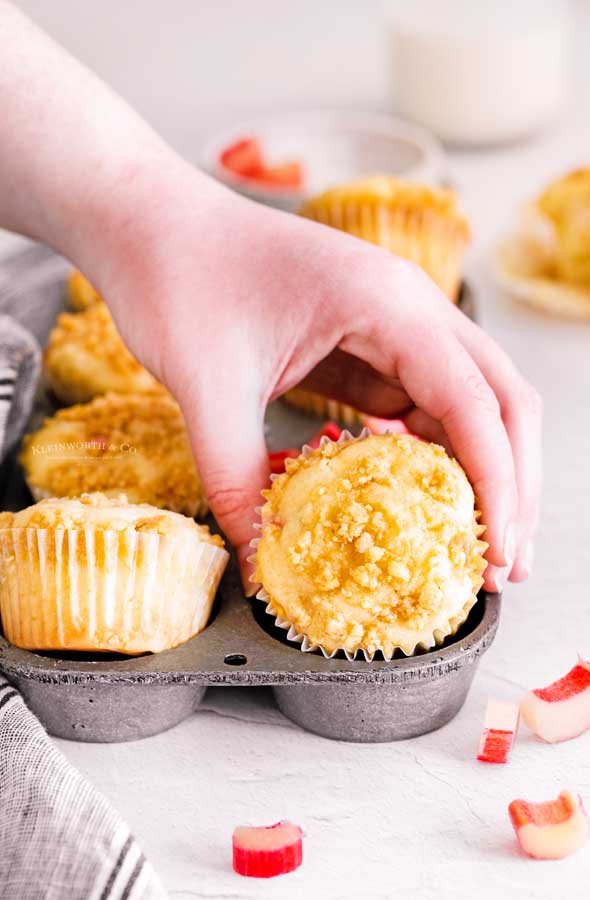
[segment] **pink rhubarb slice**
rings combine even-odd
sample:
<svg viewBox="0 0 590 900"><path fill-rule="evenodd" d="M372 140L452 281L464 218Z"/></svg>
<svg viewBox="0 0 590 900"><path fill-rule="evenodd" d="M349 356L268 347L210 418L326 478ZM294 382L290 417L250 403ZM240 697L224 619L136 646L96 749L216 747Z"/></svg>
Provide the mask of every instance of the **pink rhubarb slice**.
<svg viewBox="0 0 590 900"><path fill-rule="evenodd" d="M572 854L588 841L589 833L589 823L580 796L569 791L564 791L553 801L534 803L519 799L512 802L509 807L509 815L521 848L528 855L537 859L560 859Z"/></svg>
<svg viewBox="0 0 590 900"><path fill-rule="evenodd" d="M578 736L590 728L590 664L580 659L578 663L568 674L547 687L530 691L521 701L521 715L527 726L538 736L549 743L564 741Z"/></svg>
<svg viewBox="0 0 590 900"><path fill-rule="evenodd" d="M285 820L269 827L237 827L233 835L233 870L242 876L264 878L281 875L296 870L302 864L302 830L297 826Z"/></svg>
<svg viewBox="0 0 590 900"><path fill-rule="evenodd" d="M503 764L508 762L517 731L519 718L519 707L513 703L495 700L490 700L487 705L483 728L478 752L477 759L489 763Z"/></svg>

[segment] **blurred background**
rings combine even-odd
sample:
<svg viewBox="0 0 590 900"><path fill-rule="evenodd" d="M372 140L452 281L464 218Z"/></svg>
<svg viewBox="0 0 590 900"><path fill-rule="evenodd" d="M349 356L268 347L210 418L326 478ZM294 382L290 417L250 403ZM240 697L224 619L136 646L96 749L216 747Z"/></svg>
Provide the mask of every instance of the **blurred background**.
<svg viewBox="0 0 590 900"><path fill-rule="evenodd" d="M329 107L391 111L395 108L396 87L395 22L408 23L420 11L423 26L436 35L454 28L449 9L458 4L434 0L410 3L391 0L299 0L293 3L278 3L274 0L125 0L104 0L99 4L81 3L77 0L19 0L18 5L126 98L183 154L194 159L203 138L216 128L253 113L300 108ZM533 0L487 0L461 4L457 17L464 29L472 22L479 46L489 44L498 32L506 42L520 40L521 72L513 72L513 103L539 75L526 59L530 29L544 24L543 16L553 10L571 6L574 25L572 66L576 72L577 93L568 99L576 104L580 115L590 116L587 86L590 81L590 3L586 0L572 0L571 4Z"/></svg>

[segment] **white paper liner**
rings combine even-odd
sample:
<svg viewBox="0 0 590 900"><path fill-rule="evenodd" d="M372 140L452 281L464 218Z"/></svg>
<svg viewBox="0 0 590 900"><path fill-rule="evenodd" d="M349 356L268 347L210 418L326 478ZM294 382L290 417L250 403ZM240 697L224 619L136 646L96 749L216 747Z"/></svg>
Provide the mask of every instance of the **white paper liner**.
<svg viewBox="0 0 590 900"><path fill-rule="evenodd" d="M284 394L282 399L287 403L319 418L325 418L342 422L350 426L362 423L362 413L351 406L328 398L320 394L297 387Z"/></svg>
<svg viewBox="0 0 590 900"><path fill-rule="evenodd" d="M0 529L0 612L5 636L10 643L31 650L75 650L119 652L129 654L156 652L173 647L191 638L207 625L217 588L229 558L227 550L202 541L188 529L162 535L128 528L121 531L96 529L92 527L68 529L28 528Z"/></svg>
<svg viewBox="0 0 590 900"><path fill-rule="evenodd" d="M448 636L455 633L466 620L471 610L477 601L477 596L472 594L465 603L464 607L441 628L435 629L432 634L434 640L430 643L417 641L411 654L406 654L401 647L395 647L389 652L380 648L372 653L361 647L351 650L344 648L337 648L331 651L320 644L311 642L307 636L299 633L295 625L279 613L266 590L262 586L254 598L265 603L265 612L274 617L276 627L287 631L287 640L298 645L302 652L321 652L326 659L332 659L341 651L349 662L362 658L367 662L372 662L379 653L386 661L390 662L398 649L406 656L413 656L418 648L427 652L434 647L442 645ZM320 441L320 448L328 443L339 443L364 439L372 434L369 428L364 428L357 437L344 429L336 442L332 441L328 436L323 436ZM316 449L304 444L301 453L306 458ZM255 551L260 542L260 538L251 539L250 545ZM248 558L249 563L256 564L256 551ZM254 529L261 530L261 523L254 523ZM261 506L254 511L260 516L262 510ZM271 481L280 476L276 474L271 476Z"/></svg>
<svg viewBox="0 0 590 900"><path fill-rule="evenodd" d="M530 244L520 236L516 235L498 246L496 250L496 277L501 287L514 297L546 313L570 319L583 320L590 320L590 291L544 275L542 269L535 271L535 260L531 253Z"/></svg>

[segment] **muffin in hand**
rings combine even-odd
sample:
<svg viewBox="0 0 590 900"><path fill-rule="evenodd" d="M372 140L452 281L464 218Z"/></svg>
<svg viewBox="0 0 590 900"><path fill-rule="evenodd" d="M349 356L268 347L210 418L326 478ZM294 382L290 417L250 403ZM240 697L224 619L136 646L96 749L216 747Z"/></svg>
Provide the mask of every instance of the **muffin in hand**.
<svg viewBox="0 0 590 900"><path fill-rule="evenodd" d="M221 538L187 517L144 504L130 505L124 497L110 499L96 492L73 499L47 499L16 513L0 513L0 614L5 638L16 646L32 650L105 651L133 654L159 651L176 646L202 631L208 622L215 594L229 557Z"/></svg>
<svg viewBox="0 0 590 900"><path fill-rule="evenodd" d="M473 491L461 466L440 447L406 435L383 435L325 443L318 449L286 462L286 473L275 478L262 508L262 535L257 545L255 580L263 585L259 597L268 603L267 609L305 649L320 648L328 657L343 649L350 658L361 652L370 660L378 650L389 660L397 649L410 656L418 648L429 649L455 633L468 616L483 582L485 543L479 539L484 527L478 525Z"/></svg>

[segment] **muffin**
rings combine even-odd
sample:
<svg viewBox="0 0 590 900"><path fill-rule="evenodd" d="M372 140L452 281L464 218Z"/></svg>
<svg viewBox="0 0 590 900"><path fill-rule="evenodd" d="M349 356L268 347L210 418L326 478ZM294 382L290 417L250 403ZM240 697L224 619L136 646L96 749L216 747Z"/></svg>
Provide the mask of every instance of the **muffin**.
<svg viewBox="0 0 590 900"><path fill-rule="evenodd" d="M76 311L80 311L102 300L100 295L80 271L74 269L69 272L66 284L66 295L69 306Z"/></svg>
<svg viewBox="0 0 590 900"><path fill-rule="evenodd" d="M514 233L501 243L497 252L497 272L499 281L512 295L544 311L571 318L590 319L590 169L579 169L553 182L536 201L528 204L523 210Z"/></svg>
<svg viewBox="0 0 590 900"><path fill-rule="evenodd" d="M16 513L0 513L0 612L5 638L14 645L30 650L104 651L134 654L159 651L176 646L192 637L207 625L216 590L229 556L220 537L186 517L144 504L130 505L124 496L112 499L97 493L70 499L49 498Z"/></svg>
<svg viewBox="0 0 590 900"><path fill-rule="evenodd" d="M20 458L30 490L36 500L51 496L64 497L99 491L108 496L117 496L123 492L131 503L147 503L193 517L206 515L208 508L202 485L197 472L185 424L179 407L169 395L163 394L106 394L87 403L62 409L46 420L40 429L25 437Z"/></svg>
<svg viewBox="0 0 590 900"><path fill-rule="evenodd" d="M378 175L333 188L306 202L300 211L303 216L334 227L378 245L401 257L419 264L450 299L456 301L460 285L462 260L470 238L470 229L466 219L459 210L455 194L449 190L403 181L391 176Z"/></svg>
<svg viewBox="0 0 590 900"><path fill-rule="evenodd" d="M590 292L590 167L574 171L552 183L541 196L538 203L539 212L550 222L554 232L556 243L556 265L558 278L586 289Z"/></svg>
<svg viewBox="0 0 590 900"><path fill-rule="evenodd" d="M284 394L283 399L289 404L309 414L325 419L336 420L350 426L361 423L363 419L363 414L351 406L310 391L298 387L292 389Z"/></svg>
<svg viewBox="0 0 590 900"><path fill-rule="evenodd" d="M79 313L63 313L58 317L56 325L50 333L44 356L44 372L47 384L62 403L69 404L85 402L96 396L110 392L127 393L147 393L165 390L156 380L128 351L118 333L112 318L104 302L98 302Z"/></svg>
<svg viewBox="0 0 590 900"><path fill-rule="evenodd" d="M485 543L478 538L484 529L477 522L473 491L461 466L440 447L405 435L383 435L352 439L348 436L336 443L325 441L321 447L286 462L286 473L275 477L261 512L261 537L257 543L255 580L263 586L258 596L268 603L267 609L304 649L320 649L328 657L343 649L350 659L361 651L370 660L378 650L389 660L398 648L409 656L418 648L429 649L456 632L470 612L483 581Z"/></svg>

